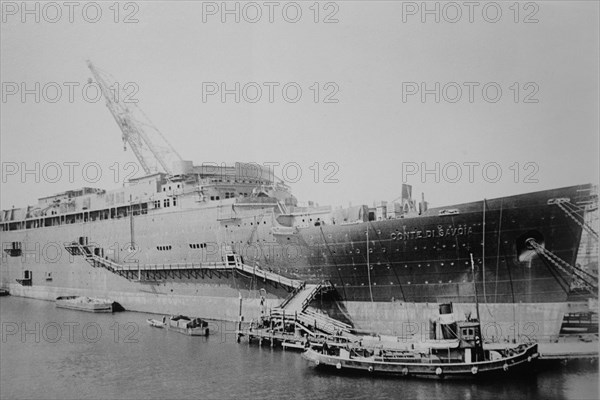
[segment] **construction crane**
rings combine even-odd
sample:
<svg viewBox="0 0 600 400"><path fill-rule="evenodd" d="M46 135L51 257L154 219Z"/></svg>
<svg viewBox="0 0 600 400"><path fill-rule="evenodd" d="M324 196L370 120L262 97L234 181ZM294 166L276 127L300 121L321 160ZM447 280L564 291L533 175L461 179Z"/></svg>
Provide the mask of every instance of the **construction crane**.
<svg viewBox="0 0 600 400"><path fill-rule="evenodd" d="M88 60L87 65L100 88L102 94L106 101L106 105L110 111L122 132L122 137L125 151L127 142L147 175L159 172L172 176L174 165L182 162L182 158L157 128L152 123L142 110L133 102L128 100L125 95L125 91L111 75L98 69Z"/></svg>

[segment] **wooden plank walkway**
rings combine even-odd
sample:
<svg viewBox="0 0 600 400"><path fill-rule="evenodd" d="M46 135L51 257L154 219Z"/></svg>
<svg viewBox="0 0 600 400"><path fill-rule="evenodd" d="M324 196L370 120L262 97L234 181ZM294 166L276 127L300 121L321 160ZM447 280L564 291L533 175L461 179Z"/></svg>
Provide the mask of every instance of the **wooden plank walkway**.
<svg viewBox="0 0 600 400"><path fill-rule="evenodd" d="M307 339L307 335L301 336L295 333L284 333L279 331L275 331L271 329L251 328L245 328L247 329L237 330L238 340L243 337L247 338L249 343L253 340L257 340L260 347L265 342L269 343L271 347L280 346L286 348L291 348L303 350L308 346L308 340L311 346L322 346L325 340L324 338L314 337L310 339Z"/></svg>
<svg viewBox="0 0 600 400"><path fill-rule="evenodd" d="M539 343L538 346L541 360L568 360L583 359L598 360L599 344L597 340L592 342L571 342L549 343Z"/></svg>

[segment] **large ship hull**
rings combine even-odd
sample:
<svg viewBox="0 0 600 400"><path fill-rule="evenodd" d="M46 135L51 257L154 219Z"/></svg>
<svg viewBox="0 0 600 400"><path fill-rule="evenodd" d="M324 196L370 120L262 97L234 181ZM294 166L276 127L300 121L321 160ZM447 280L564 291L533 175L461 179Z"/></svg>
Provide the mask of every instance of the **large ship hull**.
<svg viewBox="0 0 600 400"><path fill-rule="evenodd" d="M247 319L259 316L268 306L277 306L289 293L289 288L234 270L177 272L154 274L144 270L124 276L93 266L82 257L64 251L67 244L83 236L121 265L157 265L190 264L223 261L225 247L240 255L246 264L290 278L310 282L331 281L337 296L316 299L314 304L336 317L347 320L360 330L402 335L424 333L440 302L454 302L456 313L474 312L475 289L481 304L484 335L505 338L526 334L549 338L559 333L563 315L569 311L571 274L534 252L526 240L532 239L569 265L575 265L582 232L582 225L553 201L566 198L574 205L589 198L590 185L585 185L457 205L428 211L417 216L344 225L328 223L293 229L284 235L278 229L274 207L257 206L235 211L235 216L223 216L222 210L230 207L227 201L209 207L135 216L2 232L3 247L18 241L23 252L17 256L5 250L2 255L2 284L14 295L52 300L59 296L80 295L110 298L129 310L175 314L180 313L225 320L237 320L240 295L243 300L243 312ZM486 322L494 327L485 331Z"/></svg>
<svg viewBox="0 0 600 400"><path fill-rule="evenodd" d="M423 215L395 220L374 221L356 225L321 225L300 230L297 235L281 237L279 242L294 241L306 249L305 256L308 267L292 271L292 276L305 280L330 279L346 301L392 301L424 303L429 302L472 302L476 291L472 281L477 282L479 301L483 303L536 303L566 301L570 293L571 276L542 258L528 245L527 240L532 239L570 265L575 265L582 232L581 226L551 200L569 198L573 204L588 197L589 188L581 186L444 207L455 212L440 216L441 209L431 209ZM471 255L474 261L475 277L472 272Z"/></svg>

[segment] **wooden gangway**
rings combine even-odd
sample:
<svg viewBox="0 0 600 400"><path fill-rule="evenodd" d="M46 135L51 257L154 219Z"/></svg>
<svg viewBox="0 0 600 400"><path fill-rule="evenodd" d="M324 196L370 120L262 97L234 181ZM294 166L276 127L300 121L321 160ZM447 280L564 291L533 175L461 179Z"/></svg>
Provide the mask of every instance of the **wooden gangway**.
<svg viewBox="0 0 600 400"><path fill-rule="evenodd" d="M284 309L276 308L271 310L269 318L275 322L275 328L284 326L284 324L294 324L302 330L313 336L320 334L327 335L332 335L351 334L352 326L323 314L311 310L288 312Z"/></svg>
<svg viewBox="0 0 600 400"><path fill-rule="evenodd" d="M303 286L303 281L291 279L276 273L247 265L243 263L239 255L231 253L226 255L224 262L200 263L141 264L137 263L120 264L98 254L95 246L82 244L78 242L73 242L64 246L70 254L82 256L92 267L105 269L129 280L139 282L149 281L154 282L159 279L178 278L203 278L205 273L227 271L235 271L261 279L266 282L286 287L291 290L297 289Z"/></svg>
<svg viewBox="0 0 600 400"><path fill-rule="evenodd" d="M285 309L289 313L300 312L304 311L319 292L323 286L320 282L319 284L304 284L295 291L288 298L284 300L279 307L279 309Z"/></svg>
<svg viewBox="0 0 600 400"><path fill-rule="evenodd" d="M309 341L313 345L319 345L325 342L331 342L346 343L359 342L360 337L354 334L352 326L309 307L310 303L319 293L336 290L330 282L323 282L316 284L304 284L298 287L277 307L270 310L269 315L263 317L255 327L253 321L248 328L242 329L241 322L237 332L238 340L242 337L247 337L249 341L257 338L260 345L265 340L270 342L271 346L278 345L300 349L304 349ZM240 321L244 319L240 317Z"/></svg>

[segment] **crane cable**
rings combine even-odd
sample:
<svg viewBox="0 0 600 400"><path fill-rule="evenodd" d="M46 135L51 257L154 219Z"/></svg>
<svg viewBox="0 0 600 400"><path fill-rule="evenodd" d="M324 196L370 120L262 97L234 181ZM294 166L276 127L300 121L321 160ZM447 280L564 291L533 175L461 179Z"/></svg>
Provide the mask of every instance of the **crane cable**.
<svg viewBox="0 0 600 400"><path fill-rule="evenodd" d="M597 284L593 283L593 280L597 280L597 277L578 267L571 265L560 258L550 251L547 250L533 239L529 239L526 243L529 245L535 250L537 254L544 257L559 269L568 275L572 274L579 278L587 290L591 293L597 296L597 292L598 288Z"/></svg>

